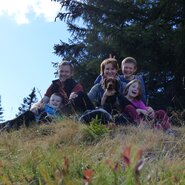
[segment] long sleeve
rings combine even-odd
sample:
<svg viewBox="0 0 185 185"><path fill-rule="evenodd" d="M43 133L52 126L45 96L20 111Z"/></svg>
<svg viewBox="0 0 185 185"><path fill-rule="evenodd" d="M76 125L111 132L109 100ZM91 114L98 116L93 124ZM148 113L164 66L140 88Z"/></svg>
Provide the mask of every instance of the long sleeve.
<svg viewBox="0 0 185 185"><path fill-rule="evenodd" d="M100 97L99 96L100 88L100 84L97 84L93 86L90 90L88 94L89 97L92 102L98 102L99 98L102 98Z"/></svg>

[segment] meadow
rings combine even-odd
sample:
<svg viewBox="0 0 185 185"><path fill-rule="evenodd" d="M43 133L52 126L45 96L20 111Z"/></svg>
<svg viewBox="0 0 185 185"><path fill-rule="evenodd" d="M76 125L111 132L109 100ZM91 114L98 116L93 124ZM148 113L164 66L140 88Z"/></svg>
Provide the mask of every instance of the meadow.
<svg viewBox="0 0 185 185"><path fill-rule="evenodd" d="M31 185L41 185L45 184L52 185L130 185L143 185L147 184L154 185L158 184L163 185L185 185L185 127L183 126L174 128L178 133L177 137L170 136L158 130L147 129L142 126L138 127L130 126L120 126L108 128L106 126L97 124L97 120L95 120L89 125L82 124L70 119L57 119L55 124L43 125L33 125L30 129L24 128L17 131L0 133L0 184L11 185L11 184L22 185L28 184Z"/></svg>

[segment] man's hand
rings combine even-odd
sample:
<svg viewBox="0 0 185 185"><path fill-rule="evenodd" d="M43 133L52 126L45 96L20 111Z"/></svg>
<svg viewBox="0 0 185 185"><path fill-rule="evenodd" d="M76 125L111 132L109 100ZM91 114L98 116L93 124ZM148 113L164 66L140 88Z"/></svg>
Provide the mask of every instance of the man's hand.
<svg viewBox="0 0 185 185"><path fill-rule="evenodd" d="M72 92L69 97L69 100L71 100L79 96L78 95L78 94L74 92Z"/></svg>

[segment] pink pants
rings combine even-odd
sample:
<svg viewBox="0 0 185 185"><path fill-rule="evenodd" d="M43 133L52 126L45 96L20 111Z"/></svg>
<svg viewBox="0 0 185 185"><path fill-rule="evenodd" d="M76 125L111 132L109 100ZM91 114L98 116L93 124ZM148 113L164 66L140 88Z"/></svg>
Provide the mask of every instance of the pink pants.
<svg viewBox="0 0 185 185"><path fill-rule="evenodd" d="M155 112L155 118L154 116L155 121L153 127L156 128L163 128L161 129L165 130L169 128L171 128L171 124L169 120L169 118L167 114L164 110L158 110L156 111ZM127 105L124 109L123 111L126 115L130 117L130 119L136 123L137 124L141 123L139 122L144 118L138 114L135 107L132 105Z"/></svg>

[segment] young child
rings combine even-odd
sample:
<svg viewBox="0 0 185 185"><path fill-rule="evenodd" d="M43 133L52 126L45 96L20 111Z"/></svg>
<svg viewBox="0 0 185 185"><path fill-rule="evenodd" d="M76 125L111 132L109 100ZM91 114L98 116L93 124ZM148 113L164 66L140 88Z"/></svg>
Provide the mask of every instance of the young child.
<svg viewBox="0 0 185 185"><path fill-rule="evenodd" d="M140 80L136 79L131 81L126 85L126 86L124 94L126 98L130 101L130 104L125 106L123 111L127 116L131 118L131 120L137 124L140 124L141 120L142 120L146 119L146 121L150 121L154 124L151 126L154 128L161 129L165 132L170 132L172 133L170 127L171 129L171 124L168 117L166 112L164 110L160 110L154 111L151 107L147 107L143 102L141 99L142 93L142 88Z"/></svg>
<svg viewBox="0 0 185 185"><path fill-rule="evenodd" d="M122 82L122 84L124 84L123 88L124 88L126 84L130 82L132 80L136 79L140 80L142 87L142 100L145 104L146 102L146 94L144 81L142 76L140 75L135 75L135 74L137 70L137 61L132 57L126 57L122 62L121 67L122 71L122 75L118 75L117 73L117 79L121 80ZM103 77L102 71L101 73L96 79L94 82L94 84L100 83L102 80L104 76ZM117 60L114 58L112 58L113 60ZM111 59L111 56L110 58ZM118 68L117 69L118 71Z"/></svg>
<svg viewBox="0 0 185 185"><path fill-rule="evenodd" d="M142 100L145 104L146 102L146 94L144 81L142 76L140 75L135 75L135 74L137 70L137 60L136 62L135 58L131 57L127 57L122 61L121 65L122 73L124 75L120 75L120 77L121 81L122 81L127 84L128 83L132 80L137 79L141 82L142 94Z"/></svg>
<svg viewBox="0 0 185 185"><path fill-rule="evenodd" d="M18 129L23 125L25 124L27 127L29 126L31 122L47 122L45 121L51 122L53 117L60 113L60 109L63 104L63 97L58 93L53 93L50 98L48 104L41 104L43 103L36 104L29 110L20 115L14 119L10 120L0 124L1 131L8 131L11 129Z"/></svg>

